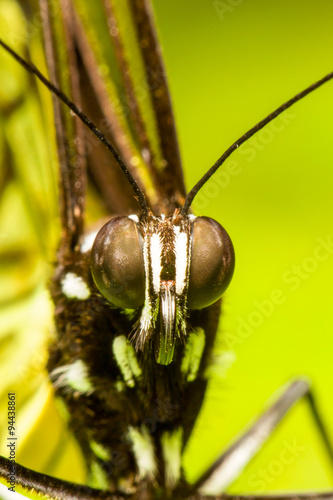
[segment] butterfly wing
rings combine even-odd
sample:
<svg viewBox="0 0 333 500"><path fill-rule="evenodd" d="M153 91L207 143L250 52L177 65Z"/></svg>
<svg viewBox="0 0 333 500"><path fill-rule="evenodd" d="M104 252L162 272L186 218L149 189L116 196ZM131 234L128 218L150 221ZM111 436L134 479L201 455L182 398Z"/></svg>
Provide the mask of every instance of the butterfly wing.
<svg viewBox="0 0 333 500"><path fill-rule="evenodd" d="M185 192L174 125L164 70L160 60L160 53L151 19L150 9L147 2L132 2L125 7L121 4L96 4L91 12L88 5L65 3L53 13L50 2L41 1L47 62L51 80L76 102L80 104L79 87L82 91L82 106L103 129L103 125L141 186L156 213L170 213L183 202ZM51 350L49 369L53 378L57 375L56 386L69 391L60 381L65 367L82 360L75 357L81 348L82 335L89 333L89 323L100 304L90 301L83 306L67 299L86 299L68 294L65 283L69 275L92 285L88 263L79 254L79 244L83 241L86 177L89 179L90 204L96 202L98 214L137 211L136 203L131 192L124 183L122 175L114 174L118 168L100 146L85 137L85 132L75 116L70 114L55 98L53 103L60 171L60 205L61 233L57 267L52 286L58 330L61 334ZM157 408L167 419L175 408L171 419L181 419L186 423L182 444L186 443L201 405L207 381L201 378L195 386L193 404L181 411L179 406ZM216 330L218 307L211 313L196 314L196 323L201 326L208 322L211 335L204 361L198 372L202 376ZM65 397L69 407L75 402L72 409L78 437L82 436L79 417L88 406L76 404L81 389L76 390L73 401ZM106 320L119 332L120 326L130 333L130 322L126 322L118 313L111 314L105 311ZM163 370L159 368L158 375L161 393L165 400L169 399L168 390L164 391ZM60 455L54 447L54 454L49 456L48 470L52 471ZM176 393L181 397L172 369L168 386L175 385ZM85 353L99 350L97 341L89 345ZM83 143L91 147L87 154L87 168ZM95 43L98 34L103 40L102 48ZM148 395L147 403L154 404L153 393ZM119 35L125 32L129 34L126 40ZM103 488L103 482L96 482L96 486ZM87 450L88 463L92 451ZM130 472L134 464L126 464ZM180 358L175 366L180 369ZM97 415L103 419L103 412ZM75 331L73 340L70 333Z"/></svg>

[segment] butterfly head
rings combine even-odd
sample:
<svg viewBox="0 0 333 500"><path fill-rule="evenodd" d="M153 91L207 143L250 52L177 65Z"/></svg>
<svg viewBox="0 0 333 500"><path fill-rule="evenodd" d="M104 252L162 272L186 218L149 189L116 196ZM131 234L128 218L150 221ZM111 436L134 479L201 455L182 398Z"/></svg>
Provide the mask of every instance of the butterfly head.
<svg viewBox="0 0 333 500"><path fill-rule="evenodd" d="M171 363L177 341L186 342L188 310L201 309L217 301L230 283L233 273L235 260L232 242L224 228L214 219L181 214L177 209L172 216L155 216L150 213L139 220L136 216L124 217L115 217L102 227L96 237L91 254L91 269L93 278L98 289L113 306L125 309L134 309L141 308L141 315L132 335L132 339L137 350L142 350L153 342L157 362L164 365Z"/></svg>

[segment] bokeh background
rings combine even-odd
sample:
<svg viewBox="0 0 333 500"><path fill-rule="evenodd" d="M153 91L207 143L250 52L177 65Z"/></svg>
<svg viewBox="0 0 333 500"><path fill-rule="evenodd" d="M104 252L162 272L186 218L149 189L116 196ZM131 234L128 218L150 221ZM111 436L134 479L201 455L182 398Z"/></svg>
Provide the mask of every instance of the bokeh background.
<svg viewBox="0 0 333 500"><path fill-rule="evenodd" d="M290 379L298 375L306 375L311 379L318 403L333 441L332 296L333 261L332 196L333 174L333 83L329 83L294 107L237 152L197 197L194 208L196 214L213 216L227 229L234 243L237 258L234 278L225 296L217 353L221 365L215 367L206 401L185 456L185 470L188 478L193 481L254 416L261 412L271 395ZM328 1L229 0L223 1L192 0L174 1L153 0L173 101L187 184L189 189L234 140L282 103L333 69L333 4ZM333 486L332 468L306 403L295 407L271 440L232 486L230 492L327 489ZM31 289L46 271L34 249L44 244L44 256L51 262L57 233L56 224L45 225L38 237L25 219L24 212L31 203L26 185L30 182L40 194L31 196L54 216L56 209L52 204L52 176L44 174L49 148L43 141L43 125L38 116L38 100L28 103L37 117L25 125L20 137L30 139L19 143L17 155L29 153L28 144L37 144L35 180L25 171L28 181L18 188L15 197L23 197L22 207L4 199L12 194L3 193L0 219L6 208L6 227L1 226L1 235L13 234L2 269L11 281L15 267L8 254L15 238L24 246L30 240L31 258L26 265ZM63 429L41 376L37 381L35 407L44 409L44 420L35 421L36 411L23 405L31 389L23 391L30 372L22 372L20 388L21 420L33 430L33 438L22 439L20 462L40 470L56 470L58 474L73 478L75 446ZM5 361L11 358L12 366L18 366L17 354L8 349L8 316L13 315L14 304L8 301L9 285L2 278L2 322L4 326L1 349L3 391L2 404L14 376ZM23 316L16 312L17 324L29 316L31 332L48 328L50 311L45 293L40 287L36 292L34 306L21 303ZM12 108L5 102L18 79L24 93L26 75L6 60L0 67L11 79L7 89L1 86L2 125ZM57 447L66 448L71 466L50 462ZM43 365L44 347L36 341L32 348L36 369ZM15 287L22 283L22 297L27 291L27 281L17 275ZM283 458L290 447L295 451L288 465ZM0 1L7 13L16 2ZM319 245L325 260L318 260L316 250ZM8 174L3 166L1 177L3 184ZM281 299L278 305L271 300L277 293ZM41 452L32 452L32 442ZM7 240L1 238L3 251Z"/></svg>
<svg viewBox="0 0 333 500"><path fill-rule="evenodd" d="M194 204L197 213L216 217L232 236L236 253L236 268L234 278L225 296L221 330L221 350L229 348L232 355L225 354L225 372L212 383L194 438L187 450L186 463L191 478L211 462L219 452L262 408L271 394L292 377L302 374L310 377L323 415L333 437L332 297L333 255L319 264L313 257L319 239L332 236L333 204L332 200L333 162L332 142L333 108L333 87L331 83L298 104L235 154L225 166L225 175L207 185ZM333 37L331 27L333 7L329 1L286 1L166 2L154 0L168 70L187 182L189 188L236 138L289 98L332 70ZM275 436L234 485L230 491L249 491L254 487L275 490L327 488L332 485L332 474L306 404L300 404L292 412ZM283 463L283 448L296 441L303 447L289 466ZM280 289L285 302L274 306L270 300L276 289ZM300 266L302 277L291 283L294 266ZM266 316L259 309L265 301Z"/></svg>

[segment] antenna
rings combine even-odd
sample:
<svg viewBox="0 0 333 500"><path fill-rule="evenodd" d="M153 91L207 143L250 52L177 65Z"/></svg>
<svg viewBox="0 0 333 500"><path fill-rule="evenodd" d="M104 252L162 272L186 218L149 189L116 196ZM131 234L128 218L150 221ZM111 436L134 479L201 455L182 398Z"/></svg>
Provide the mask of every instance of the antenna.
<svg viewBox="0 0 333 500"><path fill-rule="evenodd" d="M51 82L31 63L29 63L22 58L4 42L0 38L0 45L17 61L29 72L32 73L74 113L95 135L106 147L111 152L133 189L142 211L144 215L148 215L149 209L143 192L123 161L117 150L98 127L87 116L60 90Z"/></svg>
<svg viewBox="0 0 333 500"><path fill-rule="evenodd" d="M190 191L187 196L184 204L181 210L182 216L186 215L193 200L197 193L225 161L236 149L273 120L281 113L328 81L333 78L333 72L332 72L305 89L283 104L258 123L244 134L227 149L223 154L195 185Z"/></svg>

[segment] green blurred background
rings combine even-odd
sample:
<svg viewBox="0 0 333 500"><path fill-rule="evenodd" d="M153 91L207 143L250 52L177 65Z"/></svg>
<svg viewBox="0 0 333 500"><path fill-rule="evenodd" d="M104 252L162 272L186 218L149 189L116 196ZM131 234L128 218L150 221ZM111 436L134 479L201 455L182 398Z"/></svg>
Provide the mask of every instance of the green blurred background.
<svg viewBox="0 0 333 500"><path fill-rule="evenodd" d="M232 355L224 355L226 370L212 384L194 438L187 451L186 464L191 478L204 468L261 408L272 393L290 378L303 373L310 377L326 422L333 438L332 299L333 255L321 263L312 258L319 238L332 237L333 187L333 87L331 82L297 105L259 134L255 141L243 146L226 164L226 175L209 183L194 205L197 213L216 217L230 233L236 250L236 268L234 278L225 296L221 333L221 350L231 348ZM167 65L187 183L189 188L236 138L285 101L333 69L333 4L328 1L238 1L214 2L200 1L166 2L155 0L154 4ZM230 491L249 491L254 487L274 490L330 488L333 477L307 407L301 404L292 413L278 433L247 469ZM283 464L283 448L296 441L302 448L290 465ZM301 266L302 278L297 282L289 283L294 265ZM274 306L270 296L275 289L281 290L284 302ZM269 314L263 315L258 304L265 302ZM257 326L240 328L241 322Z"/></svg>
<svg viewBox="0 0 333 500"><path fill-rule="evenodd" d="M234 243L237 258L235 276L225 296L218 350L221 367L215 371L204 408L186 452L185 466L188 479L193 480L264 406L269 397L290 378L302 374L310 376L321 409L333 440L332 306L333 252L323 262L313 257L318 241L333 239L332 221L333 149L331 137L333 129L333 84L329 83L289 111L236 153L199 195L194 205L195 214L214 216L227 229ZM329 1L219 1L189 0L165 2L153 0L169 78L187 183L189 189L234 140L283 102L333 69L333 4ZM306 404L300 404L292 412L275 436L229 491L235 492L316 489L333 487L333 473ZM45 329L48 320L47 300L42 290L36 300L42 302L30 316ZM45 256L52 261L52 252L46 242L50 240L53 248L56 232L53 224L46 226L40 239L45 245ZM22 222L24 208L11 216L11 225L20 237L28 225ZM30 466L41 467L31 455L31 441L27 442L20 461ZM44 172L48 149L38 138L40 172ZM288 466L283 462L284 450L296 444L300 447ZM65 436L56 417L52 417L53 435ZM300 266L303 278L290 282L294 266ZM283 304L272 304L272 296L279 289ZM47 187L52 192L52 183L46 175L40 189ZM34 429L33 414L26 412L24 418ZM49 412L43 431L49 435L51 417ZM44 450L45 435L35 439ZM8 370L1 378L10 386ZM43 196L39 203L51 201L51 195ZM12 355L2 349L2 360ZM66 475L65 467L58 466L59 474ZM41 306L45 314L45 326L40 316ZM42 352L43 347L34 346L35 352ZM35 130L28 142L36 140ZM13 312L7 307L1 315ZM17 154L25 151L21 144ZM22 400L28 395L21 390Z"/></svg>

